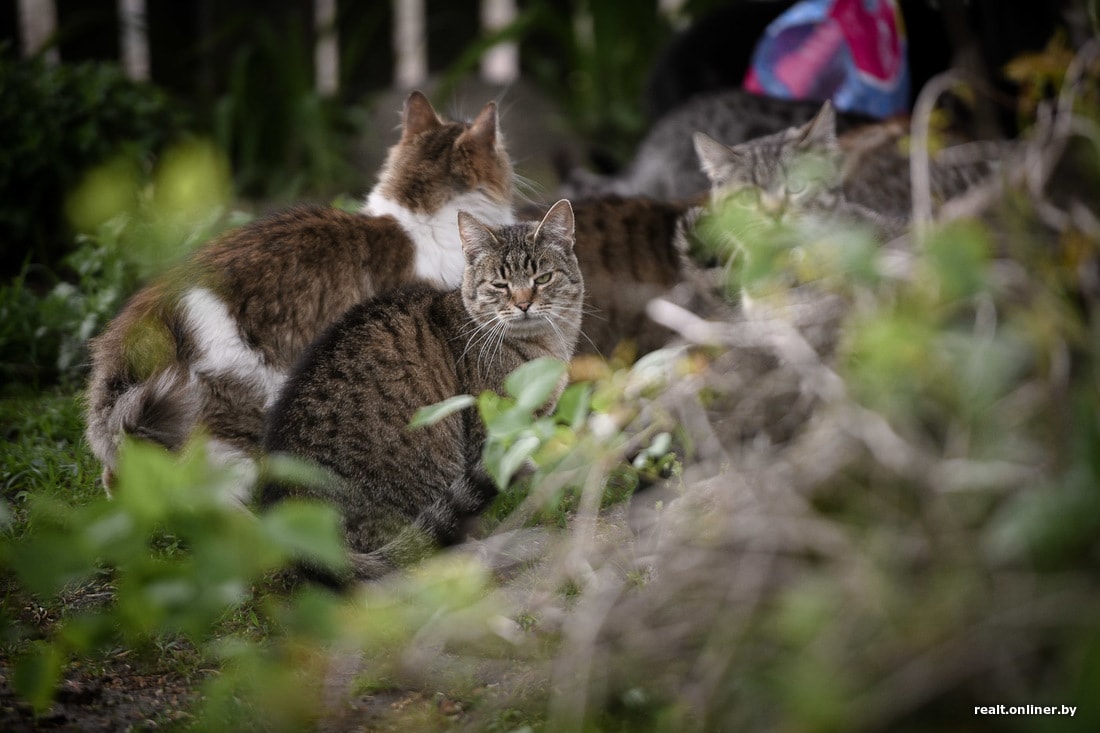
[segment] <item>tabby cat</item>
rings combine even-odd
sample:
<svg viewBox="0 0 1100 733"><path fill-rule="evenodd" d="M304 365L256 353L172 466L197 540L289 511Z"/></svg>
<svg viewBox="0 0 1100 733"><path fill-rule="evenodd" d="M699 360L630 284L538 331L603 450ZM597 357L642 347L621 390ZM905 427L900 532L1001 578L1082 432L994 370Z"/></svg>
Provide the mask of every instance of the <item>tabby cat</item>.
<svg viewBox="0 0 1100 733"><path fill-rule="evenodd" d="M307 350L269 415L263 446L266 452L290 454L326 469L330 480L311 488L270 481L261 485L260 500L265 507L290 496L320 498L337 507L343 518L351 576L370 580L418 558L435 545L459 539L462 519L480 512L497 492L479 462L485 433L473 410L458 412L431 426L410 431L408 424L418 408L458 395L502 390L504 378L522 363L541 357L570 360L579 333L584 284L574 252L574 220L569 201L561 200L540 221L491 228L464 211L457 215L466 266L461 289L445 292L419 287L397 291L355 306ZM338 585L352 579L312 571L319 579Z"/></svg>
<svg viewBox="0 0 1100 733"><path fill-rule="evenodd" d="M699 131L693 139L701 167L712 183L712 197L730 200L759 210L775 218L798 213L871 224L883 238L891 238L906 231L911 213L911 194L908 157L901 153L899 143L907 131L903 124L891 122L867 126L838 138L833 107L827 101L813 119L803 125L728 147ZM948 165L933 160L930 168L933 199L940 202L960 194L993 173L997 160L980 160ZM990 144L995 158L1008 154L1010 144Z"/></svg>
<svg viewBox="0 0 1100 733"><path fill-rule="evenodd" d="M678 289L677 295L688 300L682 304L703 316L713 316L720 300L703 281L703 273L689 257L689 237L700 207L683 202L671 202L639 197L606 195L573 202L576 244L575 251L586 283L585 306L578 352L611 357L620 345L627 349L624 355L641 355L668 344L673 334L648 318L646 305L656 297L670 297L670 290ZM543 213L537 206L521 211L527 218L535 218Z"/></svg>
<svg viewBox="0 0 1100 733"><path fill-rule="evenodd" d="M472 122L442 121L423 94L413 91L404 104L402 132L359 214L326 207L298 207L228 232L136 294L91 345L92 370L87 395L86 436L94 454L105 466L103 481L109 492L121 437L128 434L177 450L200 427L210 435L212 456L243 469L242 489L251 483L252 455L261 440L265 409L273 403L287 373L303 349L348 308L366 298L419 279L450 288L460 283L464 264L456 221L457 210L469 211L492 223L512 223L513 169L498 127L496 103L489 102Z"/></svg>
<svg viewBox="0 0 1100 733"><path fill-rule="evenodd" d="M663 199L690 199L708 191L708 179L700 170L692 145L692 133L701 132L731 145L779 132L812 119L821 106L818 102L776 99L758 95L739 89L728 90L696 96L659 119L640 144L631 163L624 171L614 176L601 176L582 169L576 169L568 173L560 190L561 195L573 199L608 193L630 196L645 196ZM857 115L844 113L838 116L842 130L868 123L870 119Z"/></svg>

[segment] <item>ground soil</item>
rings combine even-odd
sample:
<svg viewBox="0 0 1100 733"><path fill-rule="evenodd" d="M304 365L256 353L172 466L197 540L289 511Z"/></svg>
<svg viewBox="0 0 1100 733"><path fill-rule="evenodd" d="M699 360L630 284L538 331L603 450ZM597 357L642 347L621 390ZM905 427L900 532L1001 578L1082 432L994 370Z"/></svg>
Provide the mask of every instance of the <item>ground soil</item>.
<svg viewBox="0 0 1100 733"><path fill-rule="evenodd" d="M188 710L196 698L197 681L184 678L174 671L135 669L135 665L120 659L97 664L93 669L74 664L67 668L53 704L43 713L36 716L31 706L13 692L11 682L12 666L10 658L0 657L0 730L8 732L21 731L69 731L87 733L104 731L155 730L186 722L190 717Z"/></svg>

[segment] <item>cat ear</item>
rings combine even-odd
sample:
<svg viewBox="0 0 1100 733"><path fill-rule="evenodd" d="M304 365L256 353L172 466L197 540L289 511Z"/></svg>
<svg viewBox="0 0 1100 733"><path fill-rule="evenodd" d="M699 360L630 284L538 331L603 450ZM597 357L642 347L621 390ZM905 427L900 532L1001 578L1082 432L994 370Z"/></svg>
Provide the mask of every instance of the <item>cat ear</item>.
<svg viewBox="0 0 1100 733"><path fill-rule="evenodd" d="M405 102L403 114L403 128L402 139L405 140L422 133L442 126L443 124L426 96L417 89L410 93Z"/></svg>
<svg viewBox="0 0 1100 733"><path fill-rule="evenodd" d="M458 211L458 226L463 252L468 262L472 262L479 257L495 249L498 245L497 239L491 230L472 215L464 211Z"/></svg>
<svg viewBox="0 0 1100 733"><path fill-rule="evenodd" d="M534 235L535 240L546 237L563 244L566 251L572 251L574 244L574 214L570 202L566 199L561 199L550 208L540 223Z"/></svg>
<svg viewBox="0 0 1100 733"><path fill-rule="evenodd" d="M693 136L693 143L703 171L712 183L724 182L730 179L732 170L740 160L740 154L736 151L701 132L695 132Z"/></svg>
<svg viewBox="0 0 1100 733"><path fill-rule="evenodd" d="M800 146L832 150L837 148L836 124L835 109L830 101L826 100L814 118L804 125L798 142Z"/></svg>
<svg viewBox="0 0 1100 733"><path fill-rule="evenodd" d="M470 128L465 132L463 136L476 141L490 148L495 146L499 123L497 106L495 101L489 101L483 108L471 124Z"/></svg>

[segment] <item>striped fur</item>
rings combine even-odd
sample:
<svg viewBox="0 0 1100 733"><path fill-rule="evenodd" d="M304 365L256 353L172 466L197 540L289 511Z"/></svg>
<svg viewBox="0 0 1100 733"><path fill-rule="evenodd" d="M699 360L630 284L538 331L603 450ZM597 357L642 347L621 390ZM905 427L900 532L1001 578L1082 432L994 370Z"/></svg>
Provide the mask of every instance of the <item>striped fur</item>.
<svg viewBox="0 0 1100 733"><path fill-rule="evenodd" d="M406 100L401 139L392 148L362 214L325 207L297 207L228 232L134 296L91 346L92 370L86 397L86 436L95 456L104 464L104 485L109 489L121 439L128 434L177 449L200 427L212 437L216 454L230 461L250 461L261 439L264 414L301 351L346 309L367 298L420 279L444 286L457 286L461 276L461 249L457 234L455 202L494 222L512 222L513 173L497 123L496 105L490 101L472 123L442 121L423 95L414 91Z"/></svg>
<svg viewBox="0 0 1100 733"><path fill-rule="evenodd" d="M350 572L337 576L306 567L316 578L334 584L374 578L423 556L431 547L460 539L464 520L484 508L497 491L479 462L485 433L477 413L468 409L416 431L407 427L416 410L458 394L479 394L487 389L502 392L505 377L521 364L544 355L566 361L572 356L579 330L584 284L573 250L573 216L566 200L552 207L542 222L487 228L465 213L459 219L467 265L461 290L444 292L418 286L366 301L351 309L308 349L270 414L263 445L267 452L289 454L321 468L331 479L310 487L269 480L260 487L260 502L267 507L292 496L328 500L343 516Z"/></svg>

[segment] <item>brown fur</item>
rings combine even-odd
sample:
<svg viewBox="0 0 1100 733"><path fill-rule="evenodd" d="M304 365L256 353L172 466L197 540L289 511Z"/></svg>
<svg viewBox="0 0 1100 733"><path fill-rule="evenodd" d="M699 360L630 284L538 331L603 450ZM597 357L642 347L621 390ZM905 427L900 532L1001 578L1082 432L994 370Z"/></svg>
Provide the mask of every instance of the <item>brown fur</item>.
<svg viewBox="0 0 1100 733"><path fill-rule="evenodd" d="M262 433L264 397L238 380L223 378L207 380L196 405L180 404L186 390L186 365L193 360L196 335L189 330L179 300L186 287L200 284L223 297L239 327L242 340L260 352L269 365L288 370L299 353L321 330L358 301L412 279L413 244L391 217L375 218L328 208L315 207L294 209L235 229L197 253L189 262L135 295L103 333L90 343L93 372L87 396L90 432L103 430L111 408L123 392L157 376L176 371L173 388L123 425L125 431L177 450L196 427L200 417L210 433L245 451L257 445ZM171 425L167 431L155 426Z"/></svg>
<svg viewBox="0 0 1100 733"><path fill-rule="evenodd" d="M544 355L568 361L577 340L584 286L573 250L573 220L567 201L557 203L542 221L488 229L467 215L458 214L468 263L461 291L440 292L425 288L410 288L364 302L348 312L309 348L271 412L263 445L266 451L288 453L328 470L331 479L311 487L268 482L261 487L260 500L266 506L293 495L326 499L343 515L352 573L359 579L369 579L417 558L435 543L456 540L463 517L479 512L496 492L479 461L485 432L475 411L465 410L428 427L409 431L407 427L416 410L458 394L478 394L485 390L502 392L505 377L521 364Z"/></svg>
<svg viewBox="0 0 1100 733"><path fill-rule="evenodd" d="M663 201L645 198L609 195L576 201L573 205L576 230L576 253L586 284L585 312L578 352L611 356L620 344L627 342L638 355L666 346L672 335L671 331L655 323L646 315L646 305L654 298L665 295L676 286L689 280L694 266L687 257L685 234L696 207L685 202ZM537 208L524 213L529 217L540 215Z"/></svg>
<svg viewBox="0 0 1100 733"><path fill-rule="evenodd" d="M380 190L386 197L398 202L414 211L431 212L443 205L453 191L469 190L481 186L500 201L510 201L513 195L510 162L503 152L503 142L496 125L497 111L495 102L489 102L470 125L455 140L443 135L426 135L422 133L442 130L449 124L442 121L430 106L417 105L411 120L405 126L400 145L391 152L383 168Z"/></svg>
<svg viewBox="0 0 1100 733"><path fill-rule="evenodd" d="M413 91L405 103L402 138L392 147L376 188L370 202L391 210L372 215L316 206L295 208L229 231L135 295L91 346L92 371L87 392L87 436L94 453L105 465L104 481L108 486L122 435L133 434L177 450L200 425L231 454L249 455L259 446L265 408L300 353L321 331L355 303L420 278L439 280L440 273L427 271L435 260L418 261L417 253L425 244L411 238L423 235L438 252L454 239L452 258L462 263L454 214L443 208L453 200L488 201L486 208L510 212L512 169L496 126L496 105L490 101L472 123L442 121L422 94ZM402 205L414 218L411 230L399 219Z"/></svg>
<svg viewBox="0 0 1100 733"><path fill-rule="evenodd" d="M909 126L897 120L859 128L840 136L838 142L844 154L844 189L847 199L891 218L908 221L912 207L912 193L909 155L903 148L903 143L909 134ZM929 167L931 196L934 204L939 205L991 177L998 163L1010 150L1010 143L993 143L986 146L989 157L956 164L948 163L933 154Z"/></svg>

